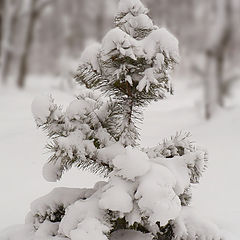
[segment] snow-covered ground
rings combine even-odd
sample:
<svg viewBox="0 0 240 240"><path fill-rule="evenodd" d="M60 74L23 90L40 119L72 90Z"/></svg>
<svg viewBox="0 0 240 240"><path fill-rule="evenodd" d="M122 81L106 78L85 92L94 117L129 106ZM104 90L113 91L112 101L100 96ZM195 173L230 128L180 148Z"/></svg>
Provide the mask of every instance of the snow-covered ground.
<svg viewBox="0 0 240 240"><path fill-rule="evenodd" d="M200 184L194 187L193 200L193 205L199 213L212 219L220 226L240 237L240 229L238 225L240 217L240 180L238 176L240 166L238 150L240 131L240 105L237 98L229 103L229 107L223 111L219 111L211 121L205 122L202 116L200 100L202 95L199 87L189 87L187 83L180 81L175 86L176 94L165 101L152 104L145 112L145 119L142 128L142 146L153 146L165 138L174 134L178 131L192 132L192 139L209 151L209 166ZM39 78L23 91L4 88L0 89L0 164L0 187L1 191L0 204L0 231L10 225L22 223L32 201L38 197L47 193L57 186L91 187L100 177L74 169L65 174L59 183L47 183L41 175L42 167L48 156L44 147L46 138L42 131L36 128L31 112L31 103L35 96L44 92L51 92L57 103L66 104L73 100L72 96L55 89L49 89L49 79Z"/></svg>

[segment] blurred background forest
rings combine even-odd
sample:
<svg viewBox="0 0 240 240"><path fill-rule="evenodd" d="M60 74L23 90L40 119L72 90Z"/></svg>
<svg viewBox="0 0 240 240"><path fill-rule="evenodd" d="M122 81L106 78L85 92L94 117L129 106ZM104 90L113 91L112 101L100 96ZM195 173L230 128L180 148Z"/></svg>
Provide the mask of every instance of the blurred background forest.
<svg viewBox="0 0 240 240"><path fill-rule="evenodd" d="M72 76L77 67L78 60L84 47L94 41L100 41L107 31L114 26L113 19L117 6L117 0L7 0L0 0L0 47L1 85L9 84L24 88L32 78L28 76L38 75L42 77L51 75L57 77L60 88L73 88ZM202 87L204 91L203 97L205 109L205 117L209 119L217 106L223 107L225 103L225 98L229 96L236 83L240 78L239 68L240 56L240 0L143 0L144 4L150 9L150 14L156 25L167 27L179 40L182 60L176 74L179 79L188 79Z"/></svg>

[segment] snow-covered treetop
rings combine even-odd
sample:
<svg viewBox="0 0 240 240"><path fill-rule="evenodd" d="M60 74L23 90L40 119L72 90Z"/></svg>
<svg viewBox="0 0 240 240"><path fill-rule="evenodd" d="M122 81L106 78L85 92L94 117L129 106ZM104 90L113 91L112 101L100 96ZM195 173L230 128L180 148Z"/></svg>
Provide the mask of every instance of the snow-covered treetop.
<svg viewBox="0 0 240 240"><path fill-rule="evenodd" d="M76 78L79 82L83 83L89 87L101 87L114 82L129 82L130 86L135 88L144 76L145 69L152 68L153 76L158 81L152 81L152 88L157 85L166 81L166 71L170 70L174 65L174 64L179 62L178 41L175 37L164 28L161 28L154 26L152 21L147 14L148 11L139 0L121 0L119 3L118 10L115 19L116 27L108 32L103 39L101 44L94 43L94 44L86 48L81 57L81 63ZM87 78L86 73L87 70L95 72L94 82ZM167 89L166 85L159 87ZM136 86L132 86L134 81Z"/></svg>
<svg viewBox="0 0 240 240"><path fill-rule="evenodd" d="M120 14L125 15L129 13L130 13L134 16L137 16L141 14L146 14L148 13L148 9L143 5L141 1L137 0L120 0L118 5L118 9L117 14Z"/></svg>
<svg viewBox="0 0 240 240"><path fill-rule="evenodd" d="M171 92L172 89L170 81L170 71L179 60L178 40L164 28L160 28L154 25L152 21L147 14L149 10L138 0L121 0L118 6L118 10L115 19L116 27L110 30L104 37L101 43L96 43L86 48L81 57L81 62L76 75L77 82L84 85L88 88L95 88L100 89L103 93L107 93L116 104L121 106L117 111L115 108L115 114L118 115L118 120L126 119L125 127L119 121L114 123L122 129L118 139L122 139L125 145L135 145L139 135L134 131L136 120L141 119L140 107L146 106L149 102L158 100L164 98L167 92Z"/></svg>
<svg viewBox="0 0 240 240"><path fill-rule="evenodd" d="M140 39L144 37L154 28L152 20L147 16L148 10L139 0L131 0L129 1L125 0L121 0L118 6L118 10L115 19L115 24L124 31L133 37L137 39Z"/></svg>

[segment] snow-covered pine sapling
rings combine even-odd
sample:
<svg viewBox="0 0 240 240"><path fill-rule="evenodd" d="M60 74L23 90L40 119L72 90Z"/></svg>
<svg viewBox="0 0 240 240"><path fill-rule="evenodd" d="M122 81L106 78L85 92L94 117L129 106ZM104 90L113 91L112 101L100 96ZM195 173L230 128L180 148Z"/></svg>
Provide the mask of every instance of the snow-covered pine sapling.
<svg viewBox="0 0 240 240"><path fill-rule="evenodd" d="M164 28L156 27L147 14L149 10L138 0L120 0L115 21L116 27L108 32L103 39L101 44L97 43L89 47L82 53L81 62L75 77L76 81L87 88L64 110L56 105L51 97L42 96L35 99L32 105L32 109L37 125L47 131L50 140L47 146L52 153L50 160L44 165L43 174L47 181L58 181L64 172L73 166L90 170L95 173L103 173L109 178L104 182L97 183L93 189L72 189L60 188L33 202L26 223L34 227L34 236L44 236L49 239L94 240L103 240L119 238L119 230L124 237L129 234L134 234L141 239L162 239L167 240L176 239L181 240L208 239L220 240L220 236L216 226L198 219L193 213L189 206L191 198L191 185L197 183L206 167L207 157L205 152L199 149L190 141L188 135L178 134L155 147L143 149L139 147L139 134L137 125L143 118L143 109L152 101L156 101L164 98L166 94L172 92L169 72L179 60L178 47L178 40Z"/></svg>

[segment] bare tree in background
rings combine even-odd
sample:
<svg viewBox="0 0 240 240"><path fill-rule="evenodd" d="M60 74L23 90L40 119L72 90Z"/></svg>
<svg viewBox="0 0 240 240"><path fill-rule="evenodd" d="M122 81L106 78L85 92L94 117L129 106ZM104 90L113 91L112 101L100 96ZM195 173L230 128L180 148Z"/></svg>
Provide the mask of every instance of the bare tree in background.
<svg viewBox="0 0 240 240"><path fill-rule="evenodd" d="M108 18L109 18L108 7L112 5L111 1L116 2L115 0L103 0L96 2L93 0L72 0L68 1L62 0L57 1L53 0L0 0L5 9L3 10L4 15L3 20L4 29L2 36L3 40L1 46L1 80L6 84L8 76L15 74L16 83L19 88L24 87L27 74L31 71L42 70L48 71L48 73L54 73L54 68L48 66L53 65L59 72L58 60L63 54L66 58L75 58L81 54L81 50L85 45L85 41L89 39L100 39L104 33L104 30L109 23ZM55 6L49 12L46 19L40 17L45 7L51 4ZM87 25L83 23L89 20ZM36 67L42 63L43 66ZM46 53L48 59L46 62Z"/></svg>
<svg viewBox="0 0 240 240"><path fill-rule="evenodd" d="M1 57L2 43L2 35L3 27L2 29L3 17L3 10L4 4L3 0L0 0L0 55ZM1 66L1 61L0 64Z"/></svg>
<svg viewBox="0 0 240 240"><path fill-rule="evenodd" d="M4 83L6 83L8 74L9 74L10 68L11 63L13 58L14 52L13 44L16 33L18 17L19 17L19 13L21 8L22 0L1 0L1 9L4 9L1 13L1 20L2 18L1 25L2 25L1 30L1 52L0 50L1 56L1 78Z"/></svg>
<svg viewBox="0 0 240 240"><path fill-rule="evenodd" d="M21 88L23 88L25 84L25 81L28 70L28 61L34 36L34 29L38 19L43 10L46 6L52 2L51 0L39 1L41 0L30 0L30 2L27 16L25 32L23 43L23 47L20 58L19 59L19 64L17 76L17 85Z"/></svg>
<svg viewBox="0 0 240 240"><path fill-rule="evenodd" d="M17 76L17 84L20 88L24 87L26 74L28 69L27 68L27 63L30 52L31 46L32 45L34 28L36 21L37 17L37 13L35 10L37 0L30 0L29 8L28 10L29 12L27 18L25 31L23 43L23 48L21 52L21 55L19 59L19 66Z"/></svg>
<svg viewBox="0 0 240 240"><path fill-rule="evenodd" d="M24 2L23 0L1 0L1 5L3 9L1 16L2 21L1 34L1 76L2 82L6 83L9 73L13 58L17 63L17 73L16 80L17 86L21 88L24 87L27 71L28 73L28 61L30 54L32 43L33 43L34 29L37 21L44 8L54 0L46 0L42 1L38 0L30 0L28 7L24 13L21 8ZM16 42L18 46L16 49Z"/></svg>
<svg viewBox="0 0 240 240"><path fill-rule="evenodd" d="M181 45L182 55L186 54L183 58L186 69L187 77L196 75L201 77L203 83L204 89L205 118L210 119L217 107L224 107L224 99L229 92L233 82L238 78L237 74L229 74L229 69L231 72L233 68L232 61L233 55L236 55L236 51L240 47L232 44L234 38L236 38L236 33L240 22L235 19L234 15L239 15L239 9L235 5L240 0L203 0L199 1L187 0L181 0L180 4L178 0L145 0L153 11L151 12L156 22L160 25L165 25L180 39ZM205 65L203 65L203 54L205 59ZM229 54L230 50L235 53ZM239 43L239 35L237 40Z"/></svg>
<svg viewBox="0 0 240 240"><path fill-rule="evenodd" d="M225 87L226 85L224 79L224 65L226 58L226 53L232 38L234 25L233 18L233 0L218 0L213 2L213 14L215 11L215 20L209 30L209 34L208 45L206 51L206 67L204 77L205 87L204 85L205 93L205 115L206 119L211 118L217 106L224 107L224 99Z"/></svg>

